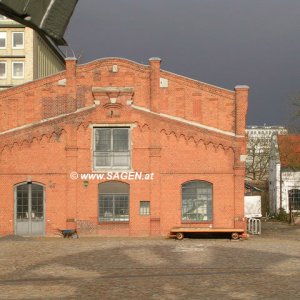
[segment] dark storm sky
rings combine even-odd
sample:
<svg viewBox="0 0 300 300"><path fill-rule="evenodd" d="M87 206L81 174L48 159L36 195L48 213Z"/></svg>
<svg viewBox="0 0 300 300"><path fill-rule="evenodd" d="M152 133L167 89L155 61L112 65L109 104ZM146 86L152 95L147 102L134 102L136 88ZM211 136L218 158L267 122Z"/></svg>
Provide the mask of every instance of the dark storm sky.
<svg viewBox="0 0 300 300"><path fill-rule="evenodd" d="M205 82L230 89L239 84L246 84L250 86L248 125L261 125L265 122L269 125L285 125L289 122L292 111L289 98L300 91L300 0L105 0L79 0L79 1L66 33L65 38L76 54L82 53L80 63L88 62L97 58L114 56L127 58L142 63L148 64L148 57L157 56L162 57L162 69L167 70Z"/></svg>

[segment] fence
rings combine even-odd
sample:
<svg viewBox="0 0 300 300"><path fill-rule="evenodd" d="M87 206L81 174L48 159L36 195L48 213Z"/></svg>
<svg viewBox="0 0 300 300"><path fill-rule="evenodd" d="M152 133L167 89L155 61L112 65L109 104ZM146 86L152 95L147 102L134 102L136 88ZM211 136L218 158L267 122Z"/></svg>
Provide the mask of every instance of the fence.
<svg viewBox="0 0 300 300"><path fill-rule="evenodd" d="M253 234L257 234L257 235L261 234L261 221L260 219L250 218L247 221L247 229L248 233Z"/></svg>

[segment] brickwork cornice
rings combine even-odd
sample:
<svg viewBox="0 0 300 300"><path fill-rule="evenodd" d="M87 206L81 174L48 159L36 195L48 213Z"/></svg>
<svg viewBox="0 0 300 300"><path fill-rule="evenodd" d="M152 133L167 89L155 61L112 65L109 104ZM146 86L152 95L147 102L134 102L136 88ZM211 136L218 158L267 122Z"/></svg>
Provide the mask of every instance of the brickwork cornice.
<svg viewBox="0 0 300 300"><path fill-rule="evenodd" d="M165 76L165 77L170 79L170 78L186 86L197 88L204 91L223 97L233 100L235 99L235 92L233 91L222 88L209 84L190 78L173 73L168 71L162 70L161 71L161 76Z"/></svg>
<svg viewBox="0 0 300 300"><path fill-rule="evenodd" d="M11 149L16 145L20 148L25 142L29 144L35 141L40 141L45 138L47 141L51 141L51 138L55 138L60 137L63 132L66 132L66 127L68 124L72 124L78 128L84 122L86 117L95 107L93 107L82 109L76 112L69 114L60 116L39 122L31 124L27 126L23 126L19 128L15 128L14 130L9 130L0 134L1 139L0 142L0 153L6 148Z"/></svg>
<svg viewBox="0 0 300 300"><path fill-rule="evenodd" d="M161 135L165 135L169 139L173 137L178 141L183 140L188 144L193 143L196 147L202 144L206 146L212 145L216 151L221 149L224 151L232 150L234 152L239 148L240 144L235 142L236 139L234 138L223 136L206 131L197 129L185 124L179 124L171 121L161 120L157 118L151 118L142 118L139 120L134 121L138 129L143 132L152 130L151 123L158 127L158 130Z"/></svg>
<svg viewBox="0 0 300 300"><path fill-rule="evenodd" d="M147 65L141 64L127 59L114 57L107 57L109 58L104 58L95 60L86 64L78 65L77 67L77 71L80 72L86 72L91 70L97 67L102 67L111 66L112 64L116 64L119 66L123 66L127 68L131 69L135 71L145 72L149 72L149 66Z"/></svg>
<svg viewBox="0 0 300 300"><path fill-rule="evenodd" d="M156 129L161 135L165 135L168 139L174 137L177 141L183 140L188 144L193 143L196 147L202 143L206 147L212 145L216 151L221 150L225 151L230 150L235 151L235 149L240 147L240 142L235 138L211 132L207 130L196 128L192 126L171 120L164 120L158 116L146 115L141 112L134 111L130 117L128 108L123 108L123 115L118 122L124 122L125 117L127 122L131 119L130 123L134 123L138 129L144 132L153 130L151 124L155 124ZM21 146L25 143L31 143L35 140L42 140L43 138L49 141L53 138L59 137L62 133L67 131L66 124L74 125L79 131L81 127L85 130L92 124L94 119L104 119L99 114L106 115L106 108L94 107L82 109L76 112L60 116L41 122L34 123L29 126L24 126L2 133L1 132L0 153L5 147L10 149L15 145ZM105 119L105 123L110 123L115 124L115 120L109 120Z"/></svg>
<svg viewBox="0 0 300 300"><path fill-rule="evenodd" d="M0 92L0 101L4 101L9 97L23 93L27 93L28 92L49 84L53 84L57 85L56 83L60 80L65 78L65 71L53 75L39 79L26 83L20 85Z"/></svg>

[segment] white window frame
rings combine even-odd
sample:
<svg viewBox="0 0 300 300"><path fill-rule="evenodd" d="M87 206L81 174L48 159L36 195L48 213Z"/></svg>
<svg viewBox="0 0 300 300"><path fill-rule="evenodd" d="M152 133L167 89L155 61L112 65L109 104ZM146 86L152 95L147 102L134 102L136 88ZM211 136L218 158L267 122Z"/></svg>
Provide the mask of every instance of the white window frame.
<svg viewBox="0 0 300 300"><path fill-rule="evenodd" d="M299 212L300 204L300 188L294 187L295 188L290 188L288 191L288 197L289 209L292 208L290 209L294 212ZM293 205L293 208L290 203L291 200L296 200L297 204L296 209ZM292 195L289 194L291 193ZM294 202L293 204L295 204Z"/></svg>
<svg viewBox="0 0 300 300"><path fill-rule="evenodd" d="M5 41L5 46L1 47L0 45L0 49L6 49L7 47L7 32L3 31L0 31L0 38L1 38L1 34L5 35L3 36L5 37L2 37Z"/></svg>
<svg viewBox="0 0 300 300"><path fill-rule="evenodd" d="M93 129L93 169L94 171L98 171L105 170L103 171L116 170L127 170L131 169L131 126L126 125L122 126L115 125L107 126L103 126L99 125L101 126L94 126ZM129 162L127 166L119 166L115 165L105 166L98 166L96 165L95 154L97 152L99 153L104 152L102 153L107 152L105 151L96 151L96 130L99 129L121 129L123 128L128 130L128 142ZM112 153L112 156L115 151L107 151L108 152ZM113 140L111 140L111 143L113 143ZM126 151L120 151L123 152L128 152Z"/></svg>
<svg viewBox="0 0 300 300"><path fill-rule="evenodd" d="M12 78L15 79L24 79L25 75L25 63L22 61L13 61L12 64ZM23 75L21 76L15 76L14 73L14 65L16 64L22 64L23 66Z"/></svg>
<svg viewBox="0 0 300 300"><path fill-rule="evenodd" d="M109 181L98 184L98 219L99 223L104 222L129 222L130 214L130 186L128 183L117 181ZM109 184L118 185L118 191L110 191ZM111 205L105 205L105 202L109 202ZM120 202L123 202L123 205L120 205ZM105 189L104 186L109 187ZM105 191L103 193L103 189L107 190ZM122 191L120 191L120 187ZM116 204L119 203L119 205Z"/></svg>
<svg viewBox="0 0 300 300"><path fill-rule="evenodd" d="M200 222L213 223L213 184L209 182L201 180L193 180L186 182L181 185L181 221L184 223L202 223Z"/></svg>
<svg viewBox="0 0 300 300"><path fill-rule="evenodd" d="M24 32L21 32L17 31L19 32L15 31L17 32L12 32L12 49L24 49ZM23 40L23 44L20 46L14 46L14 42L15 36L14 38L15 34L22 34Z"/></svg>
<svg viewBox="0 0 300 300"><path fill-rule="evenodd" d="M5 72L4 76L1 76L0 74L0 79L6 79L7 77L7 62L3 61L0 61L0 64L4 64L5 66Z"/></svg>
<svg viewBox="0 0 300 300"><path fill-rule="evenodd" d="M140 203L140 209L139 209L141 217L142 216L149 216L150 214L150 201L148 200L141 200Z"/></svg>

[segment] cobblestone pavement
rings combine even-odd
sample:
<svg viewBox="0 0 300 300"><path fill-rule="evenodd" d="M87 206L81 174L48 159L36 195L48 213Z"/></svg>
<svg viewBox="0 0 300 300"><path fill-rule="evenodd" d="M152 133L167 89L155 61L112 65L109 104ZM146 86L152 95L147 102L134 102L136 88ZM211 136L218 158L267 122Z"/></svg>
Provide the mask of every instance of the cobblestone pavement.
<svg viewBox="0 0 300 300"><path fill-rule="evenodd" d="M251 237L248 241L231 241L225 238L191 239L178 240L159 238L83 238L75 239L6 237L0 238L0 299L156 299L293 299L300 299L300 227L277 223L263 223L263 235Z"/></svg>

